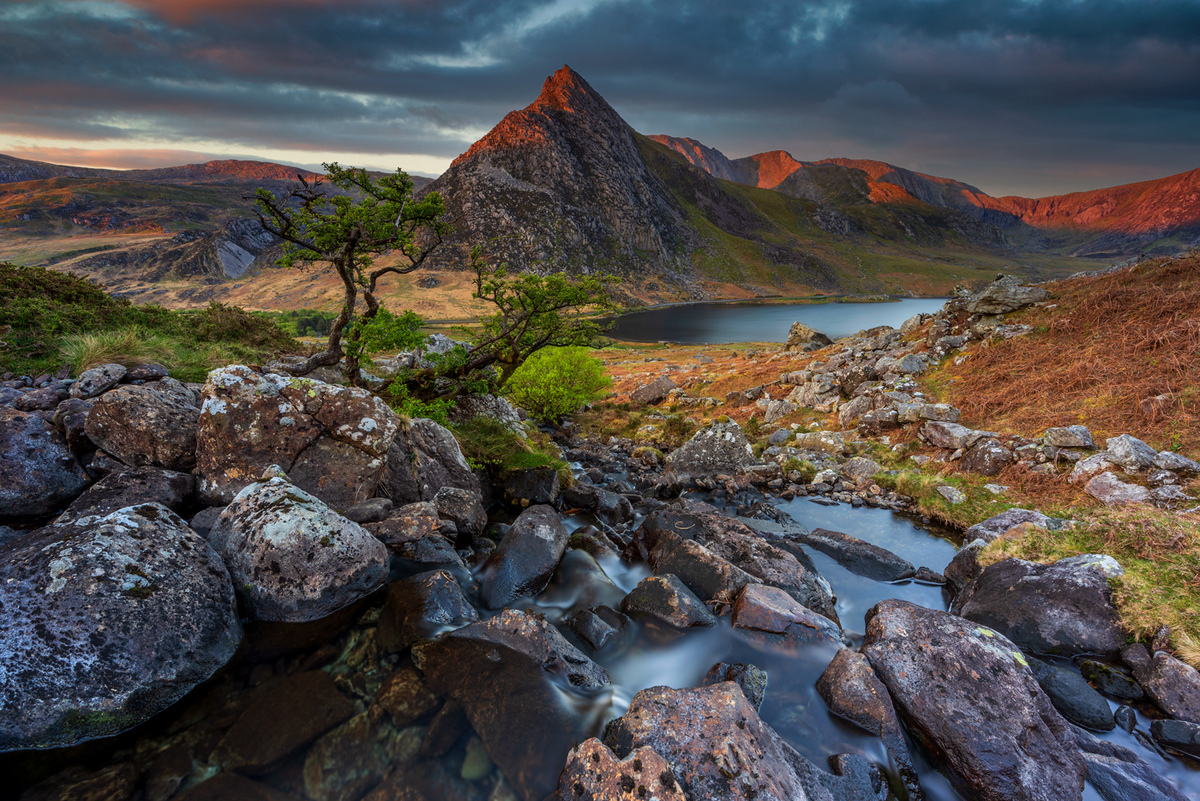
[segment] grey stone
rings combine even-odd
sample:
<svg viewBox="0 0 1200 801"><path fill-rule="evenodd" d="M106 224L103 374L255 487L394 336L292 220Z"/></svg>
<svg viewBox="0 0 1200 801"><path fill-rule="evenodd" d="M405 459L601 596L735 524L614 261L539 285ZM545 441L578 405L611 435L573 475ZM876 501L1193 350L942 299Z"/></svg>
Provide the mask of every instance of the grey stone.
<svg viewBox="0 0 1200 801"><path fill-rule="evenodd" d="M1151 722L1151 735L1159 743L1167 747L1194 757L1200 757L1200 725L1195 723L1181 720L1156 720Z"/></svg>
<svg viewBox="0 0 1200 801"><path fill-rule="evenodd" d="M796 320L790 328L783 351L796 351L811 352L833 344L833 340L822 332Z"/></svg>
<svg viewBox="0 0 1200 801"><path fill-rule="evenodd" d="M841 641L840 628L826 617L804 607L783 589L762 584L749 584L742 589L732 608L731 625L752 641L774 648L778 647L791 648L812 643L839 645Z"/></svg>
<svg viewBox="0 0 1200 801"><path fill-rule="evenodd" d="M725 423L716 423L699 431L687 442L666 457L666 467L680 476L699 477L736 473L756 463L749 443L736 421Z"/></svg>
<svg viewBox="0 0 1200 801"><path fill-rule="evenodd" d="M931 421L924 424L919 431L921 437L936 447L944 448L948 450L968 449L981 439L997 437L996 433L970 429L956 423Z"/></svg>
<svg viewBox="0 0 1200 801"><path fill-rule="evenodd" d="M21 412L8 407L0 407L0 522L43 516L56 512L82 493L92 481L72 455L62 434L46 422L40 414Z"/></svg>
<svg viewBox="0 0 1200 801"><path fill-rule="evenodd" d="M1040 287L1022 286L1020 280L1014 276L1002 276L979 293L973 296L968 303L967 309L971 314L995 315L1013 312L1050 298L1050 292Z"/></svg>
<svg viewBox="0 0 1200 801"><path fill-rule="evenodd" d="M1037 659L1028 659L1029 665L1037 681L1060 713L1073 723L1095 731L1112 731L1115 727L1115 721L1107 702L1082 676L1067 668Z"/></svg>
<svg viewBox="0 0 1200 801"><path fill-rule="evenodd" d="M668 397L671 391L679 387L668 377L662 376L647 384L640 386L630 393L630 401L635 404L642 405L651 405L660 403Z"/></svg>
<svg viewBox="0 0 1200 801"><path fill-rule="evenodd" d="M941 485L936 488L937 493L951 505L957 505L963 503L967 500L967 496L960 490L954 487L947 485Z"/></svg>
<svg viewBox="0 0 1200 801"><path fill-rule="evenodd" d="M1106 444L1106 451L1114 462L1120 465L1128 472L1142 472L1154 466L1159 454L1143 441L1132 436L1126 434L1107 439Z"/></svg>
<svg viewBox="0 0 1200 801"><path fill-rule="evenodd" d="M1051 528L1055 525L1049 517L1037 511L1028 510L1017 508L1012 508L968 528L964 533L964 540L970 542L978 538L986 543L993 542L1006 532L1015 527L1024 523L1031 523L1040 527Z"/></svg>
<svg viewBox="0 0 1200 801"><path fill-rule="evenodd" d="M714 626L717 619L702 601L675 576L670 574L645 577L621 602L621 611L631 617L651 618L675 629L685 629L698 626Z"/></svg>
<svg viewBox="0 0 1200 801"><path fill-rule="evenodd" d="M86 399L95 397L116 386L125 377L127 370L124 366L117 364L106 364L84 371L78 378L71 387L69 391L70 397Z"/></svg>
<svg viewBox="0 0 1200 801"><path fill-rule="evenodd" d="M226 508L208 534L208 540L221 555L250 617L259 621L300 622L320 619L368 595L383 584L387 577L389 561L386 547L368 531L334 512L317 498L278 477L246 486Z"/></svg>
<svg viewBox="0 0 1200 801"><path fill-rule="evenodd" d="M994 438L985 438L975 443L962 458L959 462L960 469L985 476L994 476L998 474L1006 467L1016 461L1015 454Z"/></svg>
<svg viewBox="0 0 1200 801"><path fill-rule="evenodd" d="M349 507L342 512L343 516L355 523L364 524L382 521L387 518L393 507L393 502L386 498L372 498Z"/></svg>
<svg viewBox="0 0 1200 801"><path fill-rule="evenodd" d="M1144 694L1141 688L1128 670L1119 666L1093 659L1079 659L1078 664L1083 678L1105 695L1127 701L1140 700Z"/></svg>
<svg viewBox="0 0 1200 801"><path fill-rule="evenodd" d="M1076 735L1080 751L1087 764L1087 780L1105 801L1187 801L1187 797L1173 784L1152 767L1135 752L1112 742L1105 741L1078 729Z"/></svg>
<svg viewBox="0 0 1200 801"><path fill-rule="evenodd" d="M882 466L873 460L865 457L853 457L840 467L841 474L855 481L860 481L869 478L883 470Z"/></svg>
<svg viewBox="0 0 1200 801"><path fill-rule="evenodd" d="M111 735L142 722L175 702L231 659L242 636L229 575L217 554L174 513L159 504L145 504L42 529L15 541L0 565L0 605L5 619L0 647L0 704L6 711L0 718L0 751L66 746L92 738Z"/></svg>
<svg viewBox="0 0 1200 801"><path fill-rule="evenodd" d="M1088 428L1082 425L1073 425L1065 427L1052 427L1047 429L1044 435L1046 444L1060 448L1080 448L1095 449L1095 442Z"/></svg>
<svg viewBox="0 0 1200 801"><path fill-rule="evenodd" d="M1134 673L1143 689L1159 708L1174 718L1200 724L1200 674L1195 669L1165 652L1159 651L1143 666L1134 668Z"/></svg>
<svg viewBox="0 0 1200 801"><path fill-rule="evenodd" d="M1200 473L1200 463L1176 453L1169 451L1160 451L1154 459L1154 465L1160 469L1193 476Z"/></svg>
<svg viewBox="0 0 1200 801"><path fill-rule="evenodd" d="M1084 488L1086 492L1107 505L1119 505L1133 503L1146 503L1151 501L1153 497L1151 491L1145 487L1139 485L1123 482L1110 472L1103 472L1088 481Z"/></svg>
<svg viewBox="0 0 1200 801"><path fill-rule="evenodd" d="M887 550L841 532L818 528L806 534L794 535L799 542L825 553L851 572L879 581L895 581L910 578L914 575L914 567L910 562Z"/></svg>

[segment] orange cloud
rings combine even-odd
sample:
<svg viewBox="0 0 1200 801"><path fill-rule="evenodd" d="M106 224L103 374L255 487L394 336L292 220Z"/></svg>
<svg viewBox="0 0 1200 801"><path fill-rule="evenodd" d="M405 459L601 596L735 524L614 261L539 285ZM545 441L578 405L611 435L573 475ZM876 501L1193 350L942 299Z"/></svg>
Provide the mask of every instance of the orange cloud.
<svg viewBox="0 0 1200 801"><path fill-rule="evenodd" d="M146 169L205 162L220 157L213 154L181 149L97 149L19 146L8 149L8 155L23 159L72 166L115 169Z"/></svg>

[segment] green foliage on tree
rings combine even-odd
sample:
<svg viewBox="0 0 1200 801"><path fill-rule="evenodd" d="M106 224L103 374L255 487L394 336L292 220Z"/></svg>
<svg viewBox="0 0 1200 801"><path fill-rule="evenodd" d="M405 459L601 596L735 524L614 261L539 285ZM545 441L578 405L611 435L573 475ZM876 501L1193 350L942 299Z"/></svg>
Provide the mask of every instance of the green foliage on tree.
<svg viewBox="0 0 1200 801"><path fill-rule="evenodd" d="M538 351L529 356L504 385L504 391L513 401L539 420L551 422L578 411L586 405L600 399L612 382L605 372L603 363L583 347L554 347Z"/></svg>
<svg viewBox="0 0 1200 801"><path fill-rule="evenodd" d="M285 266L317 262L329 263L343 283L344 296L342 310L332 324L325 351L288 370L294 374L305 374L320 366L336 365L346 353L348 380L359 383L359 361L364 349L358 338L368 328L355 325L359 296L367 307L361 316L369 320L378 314L380 307L375 295L379 279L385 275L410 273L419 267L440 243L448 227L443 219L444 205L438 193L430 193L418 201L413 198L413 182L402 170L377 179L361 168L344 168L332 162L325 165L326 179L310 183L300 175L297 185L281 198L262 188L255 193L256 211L263 228L283 240L283 254L278 263ZM377 268L376 258L386 253L399 253L402 262ZM325 183L340 191L326 191ZM348 333L348 342L343 346L343 335Z"/></svg>

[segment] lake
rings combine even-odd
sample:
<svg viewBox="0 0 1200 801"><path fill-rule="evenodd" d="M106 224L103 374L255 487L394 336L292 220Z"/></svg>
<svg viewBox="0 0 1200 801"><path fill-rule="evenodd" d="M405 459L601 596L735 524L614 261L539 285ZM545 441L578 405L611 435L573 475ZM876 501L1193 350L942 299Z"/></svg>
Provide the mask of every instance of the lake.
<svg viewBox="0 0 1200 801"><path fill-rule="evenodd" d="M752 342L785 342L792 322L799 321L822 332L835 339L853 334L861 330L883 325L896 327L917 313L933 313L943 308L946 298L916 298L883 303L834 303L812 304L777 303L699 303L656 308L630 313L617 318L608 335L620 340L644 342L662 341L701 344Z"/></svg>

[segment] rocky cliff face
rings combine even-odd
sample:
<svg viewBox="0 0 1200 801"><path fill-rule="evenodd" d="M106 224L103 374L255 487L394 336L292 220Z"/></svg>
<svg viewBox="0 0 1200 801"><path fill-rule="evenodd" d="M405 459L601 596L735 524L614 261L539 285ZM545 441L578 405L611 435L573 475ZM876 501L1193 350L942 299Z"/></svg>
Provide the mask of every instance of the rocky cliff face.
<svg viewBox="0 0 1200 801"><path fill-rule="evenodd" d="M485 244L488 259L528 269L680 272L687 266L686 257L696 239L666 185L646 166L633 132L605 100L567 66L546 80L540 96L525 109L513 112L459 158L429 187L442 193L455 226L451 239L437 256L439 263L461 263L472 244Z"/></svg>

